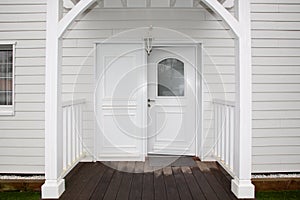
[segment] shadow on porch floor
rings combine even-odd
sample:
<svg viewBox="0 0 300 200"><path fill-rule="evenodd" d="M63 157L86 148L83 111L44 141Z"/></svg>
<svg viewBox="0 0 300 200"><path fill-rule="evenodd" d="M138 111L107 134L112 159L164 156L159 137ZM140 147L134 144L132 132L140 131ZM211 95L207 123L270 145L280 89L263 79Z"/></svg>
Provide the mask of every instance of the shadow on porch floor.
<svg viewBox="0 0 300 200"><path fill-rule="evenodd" d="M151 159L147 159L146 162L109 162L103 163L99 162L91 163L80 163L70 172L66 178L66 190L60 198L62 200L72 200L79 199L84 200L93 199L105 199L109 200L116 199L120 200L129 199L153 199L162 200L167 199L174 200L178 199L187 200L192 199L223 200L236 199L230 189L230 183L231 177L217 164L213 162L203 162L191 157L183 157L170 165L161 169L155 169L159 167L154 163L162 163L156 161L151 164Z"/></svg>

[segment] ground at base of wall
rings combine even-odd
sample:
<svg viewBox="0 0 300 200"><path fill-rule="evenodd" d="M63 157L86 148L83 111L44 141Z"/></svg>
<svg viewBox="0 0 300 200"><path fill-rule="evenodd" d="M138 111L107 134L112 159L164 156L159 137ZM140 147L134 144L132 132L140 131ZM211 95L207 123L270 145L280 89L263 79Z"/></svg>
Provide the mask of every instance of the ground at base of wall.
<svg viewBox="0 0 300 200"><path fill-rule="evenodd" d="M299 200L300 198L300 190L295 190L297 191L273 191L257 192L256 195L255 194L257 200Z"/></svg>
<svg viewBox="0 0 300 200"><path fill-rule="evenodd" d="M45 180L23 180L20 179L16 180L0 180L0 192L4 192L8 191L13 192L40 192L40 190L43 183L44 185ZM0 200L2 200L1 197Z"/></svg>
<svg viewBox="0 0 300 200"><path fill-rule="evenodd" d="M256 192L269 191L280 191L299 190L300 192L300 178L258 178L256 179L252 179L252 182L255 186L255 190Z"/></svg>
<svg viewBox="0 0 300 200"><path fill-rule="evenodd" d="M41 196L40 192L0 192L0 199L3 200L20 200L18 199L23 200L38 200L42 197Z"/></svg>

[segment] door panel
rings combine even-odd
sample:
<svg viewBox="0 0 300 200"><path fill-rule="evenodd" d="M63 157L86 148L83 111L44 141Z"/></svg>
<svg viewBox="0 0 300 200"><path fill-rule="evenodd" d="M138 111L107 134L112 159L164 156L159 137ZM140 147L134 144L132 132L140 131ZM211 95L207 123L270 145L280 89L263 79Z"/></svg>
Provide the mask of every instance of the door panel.
<svg viewBox="0 0 300 200"><path fill-rule="evenodd" d="M96 138L96 144L97 160L107 160L111 161L116 160L124 161L128 160L144 160L144 153L143 149L144 145L145 128L144 128L146 112L146 90L141 86L146 85L146 77L145 52L142 44L97 44L97 68L96 100L97 125Z"/></svg>
<svg viewBox="0 0 300 200"><path fill-rule="evenodd" d="M195 98L195 85L196 75L195 70L196 56L196 49L193 47L158 47L153 49L148 59L148 132L148 153L159 154L184 155L195 155Z"/></svg>

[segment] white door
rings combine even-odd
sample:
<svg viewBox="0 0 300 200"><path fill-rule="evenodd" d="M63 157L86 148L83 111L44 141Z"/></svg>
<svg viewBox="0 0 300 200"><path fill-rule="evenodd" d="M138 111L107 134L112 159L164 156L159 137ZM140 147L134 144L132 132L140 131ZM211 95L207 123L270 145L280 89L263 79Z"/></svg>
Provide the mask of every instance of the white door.
<svg viewBox="0 0 300 200"><path fill-rule="evenodd" d="M148 81L148 146L148 154L192 155L195 155L196 128L195 121L196 114L195 112L196 108L195 103L196 95L195 91L196 75L195 69L196 57L196 51L195 47L183 46L179 47L155 47L148 58L148 67L147 71Z"/></svg>
<svg viewBox="0 0 300 200"><path fill-rule="evenodd" d="M96 132L95 151L97 160L120 161L125 161L144 160L146 151L145 153L144 147L146 142L147 105L146 72L146 54L142 43L133 44L108 44L97 44L96 78L95 105L97 123Z"/></svg>

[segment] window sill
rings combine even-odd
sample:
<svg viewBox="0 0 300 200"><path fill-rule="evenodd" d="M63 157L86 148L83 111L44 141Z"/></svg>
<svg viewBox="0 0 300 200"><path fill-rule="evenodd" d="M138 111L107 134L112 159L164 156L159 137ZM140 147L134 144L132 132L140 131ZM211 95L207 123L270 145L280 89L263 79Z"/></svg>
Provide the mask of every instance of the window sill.
<svg viewBox="0 0 300 200"><path fill-rule="evenodd" d="M0 105L0 116L14 116L15 112L14 114L14 110L12 106L8 106L2 107Z"/></svg>

